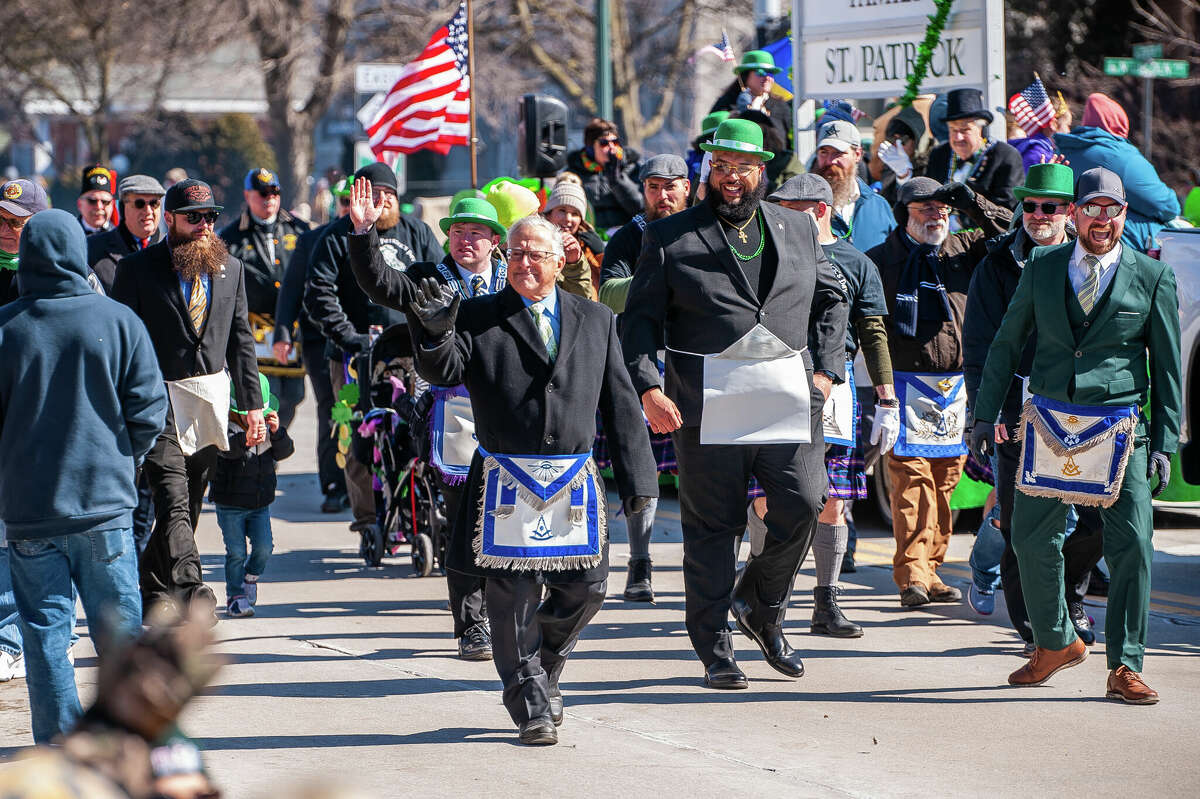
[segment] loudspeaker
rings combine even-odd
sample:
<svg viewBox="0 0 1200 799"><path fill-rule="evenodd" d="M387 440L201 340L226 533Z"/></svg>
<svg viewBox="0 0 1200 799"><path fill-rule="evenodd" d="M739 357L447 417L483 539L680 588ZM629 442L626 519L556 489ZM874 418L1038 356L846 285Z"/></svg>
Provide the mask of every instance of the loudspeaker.
<svg viewBox="0 0 1200 799"><path fill-rule="evenodd" d="M542 95L526 94L519 100L518 136L519 168L522 177L552 178L566 166L567 138L567 106L556 98Z"/></svg>

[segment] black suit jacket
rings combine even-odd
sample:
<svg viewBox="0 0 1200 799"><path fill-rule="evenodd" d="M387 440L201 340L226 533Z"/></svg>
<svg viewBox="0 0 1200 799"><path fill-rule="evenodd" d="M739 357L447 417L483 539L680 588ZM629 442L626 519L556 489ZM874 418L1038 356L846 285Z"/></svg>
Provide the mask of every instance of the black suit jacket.
<svg viewBox="0 0 1200 799"><path fill-rule="evenodd" d="M596 433L596 411L600 412L612 457L617 488L622 497L658 496L657 471L639 401L624 366L613 314L607 307L556 289L561 325L558 354L552 365L530 314L519 295L509 286L499 292L462 302L454 334L433 345L422 338L418 321L411 320L419 373L432 384L448 386L463 384L470 390L478 442L487 451L504 454L581 454L591 451ZM511 570L483 570L475 565L471 547L480 503L467 500L458 518L448 557L451 569L487 575L512 576ZM547 579L596 581L607 575L607 548L602 563L596 569L546 573ZM483 459L477 452L467 481L467 497L478 497Z"/></svg>
<svg viewBox="0 0 1200 799"><path fill-rule="evenodd" d="M254 341L248 320L242 264L236 258L228 257L224 270L211 278L212 288L207 317L201 333L197 334L192 325L178 275L173 266L166 240L123 258L118 265L111 297L131 307L145 323L155 350L163 377L168 381L215 373L227 367L231 375L237 404L242 408L262 408L264 404L259 383Z"/></svg>
<svg viewBox="0 0 1200 799"><path fill-rule="evenodd" d="M811 377L813 368L841 376L844 370L848 305L836 273L819 244L816 226L811 218L767 203L761 204L765 228L780 258L776 275L766 302L760 302L730 251L716 215L706 202L654 222L647 227L622 320L622 344L633 385L639 396L662 383L657 366L657 350L667 345L665 393L678 405L685 425L699 425L702 407L703 359L671 351L709 354L720 353L760 323L797 351L811 344L811 351L803 356ZM820 411L821 399L816 391L814 410Z"/></svg>
<svg viewBox="0 0 1200 799"><path fill-rule="evenodd" d="M111 295L118 263L126 256L137 251L133 236L122 224L113 229L88 236L86 240L88 263L99 280L106 294ZM151 244L156 243L162 239L163 233L159 228L150 239Z"/></svg>
<svg viewBox="0 0 1200 799"><path fill-rule="evenodd" d="M1013 189L1024 181L1025 171L1020 152L1006 142L992 142L981 156L982 160L966 181L968 186L994 203L1012 210L1016 208L1017 202ZM924 175L942 183L952 180L951 167L953 153L948 142L934 148L930 153Z"/></svg>

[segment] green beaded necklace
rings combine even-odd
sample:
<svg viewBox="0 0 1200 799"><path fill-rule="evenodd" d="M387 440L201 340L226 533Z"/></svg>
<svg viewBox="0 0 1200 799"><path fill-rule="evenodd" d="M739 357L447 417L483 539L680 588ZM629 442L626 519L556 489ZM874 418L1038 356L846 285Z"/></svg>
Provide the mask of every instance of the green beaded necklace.
<svg viewBox="0 0 1200 799"><path fill-rule="evenodd" d="M761 255L765 246L765 233L761 213L755 212L757 218L760 240L759 244L755 252L750 255L744 255L734 248L732 244L727 241L729 248L734 256L741 261L746 262L756 259Z"/></svg>

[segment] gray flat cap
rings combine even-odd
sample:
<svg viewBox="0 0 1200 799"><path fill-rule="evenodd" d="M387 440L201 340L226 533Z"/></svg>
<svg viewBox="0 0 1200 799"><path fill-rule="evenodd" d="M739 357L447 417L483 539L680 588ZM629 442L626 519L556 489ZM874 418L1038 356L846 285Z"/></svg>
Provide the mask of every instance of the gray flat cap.
<svg viewBox="0 0 1200 799"><path fill-rule="evenodd" d="M158 180L146 175L134 174L122 178L118 185L118 195L121 199L127 194L141 194L163 196L166 192Z"/></svg>
<svg viewBox="0 0 1200 799"><path fill-rule="evenodd" d="M1102 197L1110 199L1122 205L1127 205L1125 192L1122 180L1118 175L1111 171L1102 167L1096 167L1083 172L1079 177L1076 188L1076 205L1082 205L1095 198Z"/></svg>
<svg viewBox="0 0 1200 799"><path fill-rule="evenodd" d="M672 179L685 178L689 176L687 164L681 156L670 154L661 154L652 157L645 162L639 171L639 180L643 181L648 178L653 177Z"/></svg>
<svg viewBox="0 0 1200 799"><path fill-rule="evenodd" d="M822 177L814 173L807 173L791 177L766 199L772 202L793 201L803 201L822 202L832 206L833 202L832 190L828 182Z"/></svg>

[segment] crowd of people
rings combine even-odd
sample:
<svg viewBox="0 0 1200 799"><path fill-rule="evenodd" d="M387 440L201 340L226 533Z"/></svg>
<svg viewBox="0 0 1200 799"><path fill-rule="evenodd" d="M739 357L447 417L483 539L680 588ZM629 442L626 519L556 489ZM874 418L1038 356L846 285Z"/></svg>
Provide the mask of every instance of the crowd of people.
<svg viewBox="0 0 1200 799"><path fill-rule="evenodd" d="M996 485L971 558L970 607L990 616L999 585L1028 661L1008 677L1013 686L1038 685L1083 660L1096 637L1081 603L1089 575L1102 557L1109 568L1106 697L1140 705L1159 701L1141 677L1149 597L1151 501L1167 484L1180 421L1179 315L1172 268L1144 254L1180 212L1178 199L1128 141L1128 118L1111 98L1092 94L1076 127L1060 94L1053 122L1002 142L988 138L993 115L973 88L890 111L868 147L849 103L826 103L810 161L798 158L768 52L748 51L689 152L639 157L610 120L593 120L547 195L510 181L458 195L440 226L446 245L422 219L401 211L395 172L377 162L336 184L334 220L317 228L282 207L278 177L263 167L246 174L240 214L218 232L218 201L208 183L85 169L77 217L51 208L38 181L20 178L0 185L0 512L6 536L0 580L0 680L25 676L37 743L72 734L82 716L70 658L78 597L103 663L163 608L208 621L252 617L269 563L276 463L295 449L287 432L309 381L316 401L318 474L325 512L351 511L351 530L362 535L381 524L371 457L339 444L334 409L381 330L405 324L436 442L427 455L450 526L444 568L459 657L493 661L522 744L555 744L566 701L558 685L570 652L605 597L610 563L606 485L619 495L630 541L625 600L654 601L650 544L662 472L679 475L686 629L710 689L747 689L730 620L781 674L798 679L805 665L783 631L794 579L811 548L816 574L810 631L848 639L865 634L837 605L840 573L854 569L853 502L867 497L867 456L888 476L895 553L892 572L900 607L963 602L963 592L940 577L952 531L950 497L966 470ZM224 601L204 582L194 535L206 495L213 503L226 548ZM853 382L859 354L872 388L864 409ZM745 535L751 555L740 565L736 541Z"/></svg>

